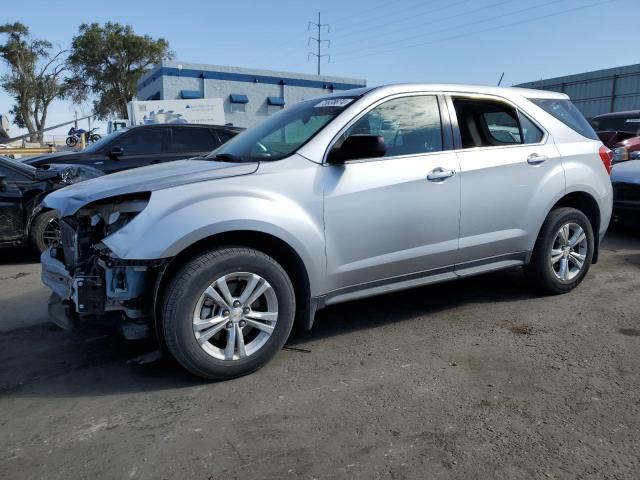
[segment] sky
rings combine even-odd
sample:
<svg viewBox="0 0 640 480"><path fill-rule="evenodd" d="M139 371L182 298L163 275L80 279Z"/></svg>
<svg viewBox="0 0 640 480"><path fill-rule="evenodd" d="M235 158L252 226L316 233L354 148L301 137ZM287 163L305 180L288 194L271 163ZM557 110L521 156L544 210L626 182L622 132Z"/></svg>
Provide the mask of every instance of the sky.
<svg viewBox="0 0 640 480"><path fill-rule="evenodd" d="M309 45L308 21L317 21L318 11L331 30L323 29L322 36L332 41L322 49L331 56L322 63L323 74L367 79L368 85L404 82L426 82L496 84L504 71L503 85L509 86L523 82L640 62L638 43L640 0L315 0L220 1L190 0L113 0L83 4L71 9L69 3L56 0L30 0L28 10L17 0L2 0L0 23L20 21L29 27L33 36L51 41L60 49L68 48L81 23L114 21L132 25L136 33L166 38L178 61L311 73L316 73L315 58L308 59ZM73 119L74 111L90 113L90 105L78 106L68 101L57 101L50 110L48 126ZM7 113L14 101L0 89L0 113ZM22 132L12 125L11 135ZM0 65L0 74L6 73L6 66ZM53 133L66 133L67 126Z"/></svg>

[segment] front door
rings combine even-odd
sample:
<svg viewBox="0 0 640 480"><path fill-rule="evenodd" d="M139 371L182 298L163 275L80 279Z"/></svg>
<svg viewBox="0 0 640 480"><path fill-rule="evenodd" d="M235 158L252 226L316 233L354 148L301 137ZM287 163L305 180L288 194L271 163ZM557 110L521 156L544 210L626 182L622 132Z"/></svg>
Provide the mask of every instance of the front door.
<svg viewBox="0 0 640 480"><path fill-rule="evenodd" d="M166 129L161 127L145 127L143 128L132 128L130 132L125 133L117 138L113 143L108 146L103 160L96 161L93 166L102 170L106 173L111 173L115 172L162 162L163 148L163 134ZM115 158L109 155L110 149L116 146L123 148L123 154Z"/></svg>
<svg viewBox="0 0 640 480"><path fill-rule="evenodd" d="M0 164L0 245L13 243L17 241L21 241L25 231L24 224L24 210L22 202L22 192L17 183L22 180L26 180L26 177L12 169Z"/></svg>
<svg viewBox="0 0 640 480"><path fill-rule="evenodd" d="M458 243L460 204L460 180L458 163L455 153L443 149L443 133L438 98L432 94L399 97L379 103L359 118L340 136L341 140L353 134L382 135L385 141L386 153L383 157L350 161L343 165L325 165L325 180L324 187L326 252L330 291L366 283L402 281L408 274L429 275L453 270Z"/></svg>

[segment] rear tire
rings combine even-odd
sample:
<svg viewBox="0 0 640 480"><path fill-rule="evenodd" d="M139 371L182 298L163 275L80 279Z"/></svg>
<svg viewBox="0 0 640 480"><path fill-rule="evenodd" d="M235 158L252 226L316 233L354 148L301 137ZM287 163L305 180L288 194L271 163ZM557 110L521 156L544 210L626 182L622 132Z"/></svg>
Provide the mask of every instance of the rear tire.
<svg viewBox="0 0 640 480"><path fill-rule="evenodd" d="M551 211L547 217L538 236L530 262L525 268L525 272L535 285L546 292L554 294L566 293L572 290L582 282L590 267L594 251L594 236L592 226L585 214L574 208L563 207Z"/></svg>
<svg viewBox="0 0 640 480"><path fill-rule="evenodd" d="M32 222L30 232L30 240L32 247L36 252L41 253L54 243L59 241L60 235L57 214L55 210L48 210L37 215L35 219Z"/></svg>
<svg viewBox="0 0 640 480"><path fill-rule="evenodd" d="M283 268L272 258L257 250L240 247L217 248L198 255L190 260L171 277L162 300L160 322L168 350L182 366L195 375L207 379L219 380L235 378L255 371L268 362L284 345L292 329L295 312L295 294L290 280Z"/></svg>

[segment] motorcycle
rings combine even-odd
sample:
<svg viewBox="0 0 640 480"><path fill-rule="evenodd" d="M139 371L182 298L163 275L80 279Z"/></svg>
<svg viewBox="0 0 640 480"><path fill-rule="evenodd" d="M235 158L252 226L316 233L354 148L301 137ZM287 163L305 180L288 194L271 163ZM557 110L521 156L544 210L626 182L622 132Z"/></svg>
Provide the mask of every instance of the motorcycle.
<svg viewBox="0 0 640 480"><path fill-rule="evenodd" d="M83 135L86 143L92 143L97 141L103 138L99 134L94 132L99 128L94 128L89 131L79 128L79 130L72 126L68 133L68 136L66 140L66 145L69 147L73 147L77 146L80 142Z"/></svg>

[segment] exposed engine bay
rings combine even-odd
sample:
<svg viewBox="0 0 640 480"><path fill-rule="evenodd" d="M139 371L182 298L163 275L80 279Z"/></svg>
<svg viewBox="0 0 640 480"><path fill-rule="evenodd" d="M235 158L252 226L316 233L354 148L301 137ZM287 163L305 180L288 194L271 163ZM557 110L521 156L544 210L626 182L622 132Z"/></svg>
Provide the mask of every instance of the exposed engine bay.
<svg viewBox="0 0 640 480"><path fill-rule="evenodd" d="M102 316L112 312L119 312L121 321L139 325L148 324L153 315L154 286L159 274L168 260L122 260L112 253L102 240L122 228L146 207L150 196L148 191L136 194L110 198L87 205L71 216L60 219L61 242L43 253L41 260L43 267L42 280L54 293L49 303L50 314L61 327L72 329L80 318L87 316Z"/></svg>

